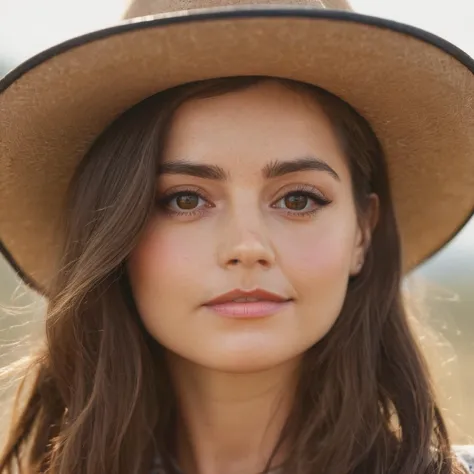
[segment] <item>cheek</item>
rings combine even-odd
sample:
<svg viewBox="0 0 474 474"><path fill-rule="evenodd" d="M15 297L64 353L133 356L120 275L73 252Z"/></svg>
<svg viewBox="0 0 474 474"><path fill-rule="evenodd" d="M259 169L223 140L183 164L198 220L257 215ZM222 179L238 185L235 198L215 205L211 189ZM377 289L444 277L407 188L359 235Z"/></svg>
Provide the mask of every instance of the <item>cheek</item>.
<svg viewBox="0 0 474 474"><path fill-rule="evenodd" d="M348 216L344 219L325 219L305 228L293 230L292 239L286 238L282 235L278 243L282 269L296 291L300 306L302 319L308 332L316 340L324 336L337 319L345 299L354 246L356 227L355 218Z"/></svg>
<svg viewBox="0 0 474 474"><path fill-rule="evenodd" d="M130 267L135 273L140 275L144 281L141 283L150 282L156 282L156 278L165 275L169 275L176 272L186 273L188 264L194 260L199 254L194 251L195 247L189 234L185 232L169 232L166 225L156 225L150 224L149 226L133 251L130 260Z"/></svg>
<svg viewBox="0 0 474 474"><path fill-rule="evenodd" d="M320 224L310 229L293 230L293 234L291 239L282 238L280 242L281 256L285 268L300 280L319 280L329 283L334 282L332 275L341 281L341 275L348 276L354 247L354 226L332 222Z"/></svg>
<svg viewBox="0 0 474 474"><path fill-rule="evenodd" d="M342 269L344 265L344 253L337 243L332 240L317 235L311 239L305 238L286 252L288 262L295 274L299 275L303 279L310 279L317 278L324 275L327 280L329 275Z"/></svg>
<svg viewBox="0 0 474 474"><path fill-rule="evenodd" d="M190 232L183 227L183 231L170 231L166 225L155 226L151 225L146 231L131 255L128 264L129 275L137 304L143 315L156 311L156 302L160 301L160 308L167 310L169 306L174 305L185 297L189 295L207 260L205 249L201 246L197 246Z"/></svg>
<svg viewBox="0 0 474 474"><path fill-rule="evenodd" d="M201 302L196 292L196 282L201 278L209 257L202 245L196 245L195 236L184 226L168 226L166 222L151 223L129 258L128 265L128 273L136 305L141 318L148 331L155 339L166 347L179 353L181 344L185 341L193 341L193 328L186 319L192 309L196 307Z"/></svg>

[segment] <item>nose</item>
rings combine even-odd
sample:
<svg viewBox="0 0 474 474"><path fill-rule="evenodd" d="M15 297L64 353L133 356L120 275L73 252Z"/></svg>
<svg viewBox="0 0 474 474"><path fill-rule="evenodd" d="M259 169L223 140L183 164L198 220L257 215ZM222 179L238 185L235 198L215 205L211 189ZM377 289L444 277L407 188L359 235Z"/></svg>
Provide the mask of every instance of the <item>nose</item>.
<svg viewBox="0 0 474 474"><path fill-rule="evenodd" d="M248 268L256 267L267 268L271 268L275 262L275 253L268 235L264 226L257 218L248 218L236 216L231 222L227 221L226 227L221 244L218 249L218 258L220 266L227 269L235 267Z"/></svg>

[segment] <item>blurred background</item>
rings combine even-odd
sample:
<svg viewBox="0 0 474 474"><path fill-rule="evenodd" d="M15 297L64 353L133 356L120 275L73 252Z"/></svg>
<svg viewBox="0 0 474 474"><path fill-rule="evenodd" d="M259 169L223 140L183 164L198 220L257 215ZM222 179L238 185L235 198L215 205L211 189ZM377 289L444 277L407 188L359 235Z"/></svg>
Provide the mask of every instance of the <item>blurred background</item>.
<svg viewBox="0 0 474 474"><path fill-rule="evenodd" d="M474 443L474 219L465 228L451 243L424 265L408 275L405 282L415 329L432 369L441 405L445 413L453 441L458 444ZM0 0L0 77L29 57L47 47L66 39L116 22L125 8L127 0ZM8 421L10 403L18 378L13 368L41 343L45 303L40 297L24 287L0 255L0 413L0 440ZM427 0L350 0L354 9L367 14L380 16L412 24L444 37L474 56L474 0L450 0L449 4Z"/></svg>

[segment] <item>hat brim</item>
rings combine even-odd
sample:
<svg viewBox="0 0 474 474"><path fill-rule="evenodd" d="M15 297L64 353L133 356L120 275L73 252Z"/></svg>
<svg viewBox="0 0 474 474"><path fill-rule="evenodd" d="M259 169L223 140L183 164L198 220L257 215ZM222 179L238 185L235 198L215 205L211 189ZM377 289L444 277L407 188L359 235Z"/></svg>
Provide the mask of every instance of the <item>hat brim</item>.
<svg viewBox="0 0 474 474"><path fill-rule="evenodd" d="M139 101L162 90L184 83L218 77L257 75L283 77L318 85L347 101L370 122L386 153L394 203L402 240L404 270L409 271L444 246L472 216L474 205L474 62L471 57L445 40L417 28L392 21L350 12L325 10L309 7L273 7L224 7L157 15L127 22L75 38L45 51L27 61L0 81L0 220L2 252L24 280L37 291L47 295L61 239L57 229L66 190L76 166L95 139L115 118Z"/></svg>

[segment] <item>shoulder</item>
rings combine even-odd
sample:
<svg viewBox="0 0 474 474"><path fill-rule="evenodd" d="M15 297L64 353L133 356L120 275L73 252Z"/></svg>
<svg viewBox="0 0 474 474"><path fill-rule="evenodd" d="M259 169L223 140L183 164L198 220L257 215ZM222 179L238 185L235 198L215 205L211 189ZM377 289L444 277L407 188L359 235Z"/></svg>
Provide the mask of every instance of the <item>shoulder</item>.
<svg viewBox="0 0 474 474"><path fill-rule="evenodd" d="M474 445L461 445L457 446L453 446L454 453L461 462L466 469L469 474L474 474Z"/></svg>

